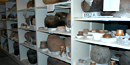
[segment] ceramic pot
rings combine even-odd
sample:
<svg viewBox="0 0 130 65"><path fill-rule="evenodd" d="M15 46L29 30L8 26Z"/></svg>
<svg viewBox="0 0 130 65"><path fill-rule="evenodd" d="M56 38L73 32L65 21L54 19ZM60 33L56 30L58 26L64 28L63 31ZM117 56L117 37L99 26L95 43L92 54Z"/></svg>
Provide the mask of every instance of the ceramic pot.
<svg viewBox="0 0 130 65"><path fill-rule="evenodd" d="M27 8L34 7L34 0L30 1L27 3Z"/></svg>
<svg viewBox="0 0 130 65"><path fill-rule="evenodd" d="M27 55L28 59L31 64L36 64L37 62L37 54L35 50L30 49L30 50L27 51Z"/></svg>
<svg viewBox="0 0 130 65"><path fill-rule="evenodd" d="M17 28L17 24L11 24L11 28L14 29L12 28Z"/></svg>
<svg viewBox="0 0 130 65"><path fill-rule="evenodd" d="M109 48L105 47L98 46L94 46L91 51L91 59L97 63L102 64L108 63L110 61L111 57L111 53Z"/></svg>
<svg viewBox="0 0 130 65"><path fill-rule="evenodd" d="M35 15L31 17L31 25L36 25Z"/></svg>
<svg viewBox="0 0 130 65"><path fill-rule="evenodd" d="M12 32L9 38L13 38L15 34L15 32Z"/></svg>
<svg viewBox="0 0 130 65"><path fill-rule="evenodd" d="M48 57L47 61L47 65L71 65L71 64L61 61L55 58L49 57Z"/></svg>
<svg viewBox="0 0 130 65"><path fill-rule="evenodd" d="M45 4L49 4L58 3L60 1L58 0L43 0L44 5Z"/></svg>
<svg viewBox="0 0 130 65"><path fill-rule="evenodd" d="M93 0L92 5L88 11L89 12L96 12L103 11L103 0Z"/></svg>
<svg viewBox="0 0 130 65"><path fill-rule="evenodd" d="M51 16L46 16L45 21L45 26L49 28L56 28L59 24L59 18L56 16L55 16L49 15Z"/></svg>
<svg viewBox="0 0 130 65"><path fill-rule="evenodd" d="M81 7L84 12L87 12L90 8L89 4L84 0L85 1L81 2Z"/></svg>
<svg viewBox="0 0 130 65"><path fill-rule="evenodd" d="M19 55L19 44L16 42L15 41L13 46L14 50L14 55Z"/></svg>
<svg viewBox="0 0 130 65"><path fill-rule="evenodd" d="M8 16L9 20L10 18L13 19L16 17L12 14L9 14Z"/></svg>
<svg viewBox="0 0 130 65"><path fill-rule="evenodd" d="M120 0L120 10L119 11L115 11L117 12L113 14L114 17L127 18L129 18L130 16L130 3L129 5L130 0Z"/></svg>
<svg viewBox="0 0 130 65"><path fill-rule="evenodd" d="M117 29L116 36L124 36L124 30L118 30Z"/></svg>
<svg viewBox="0 0 130 65"><path fill-rule="evenodd" d="M71 28L71 14L68 14L66 20L66 26L69 28Z"/></svg>
<svg viewBox="0 0 130 65"><path fill-rule="evenodd" d="M47 45L48 49L52 52L55 52L60 51L60 47L62 46L66 46L64 44L64 40L62 39L57 35L49 35L47 41Z"/></svg>
<svg viewBox="0 0 130 65"><path fill-rule="evenodd" d="M27 42L31 42L31 32L29 32L25 33L25 36L24 36Z"/></svg>
<svg viewBox="0 0 130 65"><path fill-rule="evenodd" d="M44 49L47 48L47 41L41 41L40 44L40 49Z"/></svg>

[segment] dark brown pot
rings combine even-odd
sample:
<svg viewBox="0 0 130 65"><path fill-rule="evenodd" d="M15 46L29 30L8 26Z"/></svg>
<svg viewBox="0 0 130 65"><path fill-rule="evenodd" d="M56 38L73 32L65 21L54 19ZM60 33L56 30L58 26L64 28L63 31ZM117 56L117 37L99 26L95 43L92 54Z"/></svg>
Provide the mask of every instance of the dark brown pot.
<svg viewBox="0 0 130 65"><path fill-rule="evenodd" d="M84 0L81 4L81 7L84 12L87 12L90 8L89 4Z"/></svg>
<svg viewBox="0 0 130 65"><path fill-rule="evenodd" d="M48 65L71 65L69 64L64 62L54 58L50 57L48 57L47 64Z"/></svg>
<svg viewBox="0 0 130 65"><path fill-rule="evenodd" d="M31 37L33 41L32 42L33 45L36 45L36 32L31 32Z"/></svg>
<svg viewBox="0 0 130 65"><path fill-rule="evenodd" d="M27 32L26 34L25 32L25 39L28 41L26 42L31 42L31 32Z"/></svg>
<svg viewBox="0 0 130 65"><path fill-rule="evenodd" d="M40 44L40 49L44 49L47 48L47 41L41 41Z"/></svg>
<svg viewBox="0 0 130 65"><path fill-rule="evenodd" d="M55 35L49 35L47 41L47 45L48 49L52 52L55 52L60 51L60 47L63 46L65 46L64 41L63 39L59 38L59 36Z"/></svg>
<svg viewBox="0 0 130 65"><path fill-rule="evenodd" d="M58 3L60 1L58 0L43 0L44 5L45 4L49 4Z"/></svg>
<svg viewBox="0 0 130 65"><path fill-rule="evenodd" d="M31 64L36 64L37 62L37 54L35 50L30 49L30 50L27 51L27 55L28 59Z"/></svg>
<svg viewBox="0 0 130 65"><path fill-rule="evenodd" d="M71 14L68 14L66 20L66 26L69 28L71 28Z"/></svg>
<svg viewBox="0 0 130 65"><path fill-rule="evenodd" d="M19 44L16 42L15 41L13 46L14 50L14 55L19 55Z"/></svg>
<svg viewBox="0 0 130 65"><path fill-rule="evenodd" d="M59 24L59 20L58 16L54 16L50 15L51 16L46 16L45 21L45 26L49 28L56 28Z"/></svg>
<svg viewBox="0 0 130 65"><path fill-rule="evenodd" d="M103 11L103 0L93 0L92 5L88 11L91 12L96 12Z"/></svg>

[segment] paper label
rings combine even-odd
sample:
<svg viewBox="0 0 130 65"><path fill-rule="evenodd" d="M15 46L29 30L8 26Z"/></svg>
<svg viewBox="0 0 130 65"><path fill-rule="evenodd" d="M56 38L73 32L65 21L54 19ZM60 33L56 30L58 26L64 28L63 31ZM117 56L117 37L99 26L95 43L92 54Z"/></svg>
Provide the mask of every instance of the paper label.
<svg viewBox="0 0 130 65"><path fill-rule="evenodd" d="M121 0L104 0L103 7L103 11L119 11L120 1Z"/></svg>
<svg viewBox="0 0 130 65"><path fill-rule="evenodd" d="M48 12L53 11L54 11L55 7L54 5L47 5L47 10Z"/></svg>

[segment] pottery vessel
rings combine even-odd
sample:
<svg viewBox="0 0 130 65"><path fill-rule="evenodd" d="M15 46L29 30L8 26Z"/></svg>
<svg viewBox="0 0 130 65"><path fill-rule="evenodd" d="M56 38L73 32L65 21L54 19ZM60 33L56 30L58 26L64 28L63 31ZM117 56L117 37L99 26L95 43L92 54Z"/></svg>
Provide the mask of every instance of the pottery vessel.
<svg viewBox="0 0 130 65"><path fill-rule="evenodd" d="M48 35L47 41L47 45L48 49L52 52L55 52L60 51L60 47L63 46L65 46L64 41L65 40L61 39L58 35Z"/></svg>
<svg viewBox="0 0 130 65"><path fill-rule="evenodd" d="M124 36L124 30L118 30L117 29L116 36Z"/></svg>
<svg viewBox="0 0 130 65"><path fill-rule="evenodd" d="M97 63L102 64L108 63L110 61L111 57L111 52L109 48L105 47L98 46L94 46L91 51L91 59Z"/></svg>
<svg viewBox="0 0 130 65"><path fill-rule="evenodd" d="M128 56L126 52L120 57L119 61L120 65L129 65L130 63L130 52L128 52Z"/></svg>
<svg viewBox="0 0 130 65"><path fill-rule="evenodd" d="M84 12L86 12L90 9L90 5L84 0L85 1L81 2L81 7Z"/></svg>
<svg viewBox="0 0 130 65"><path fill-rule="evenodd" d="M34 7L34 0L30 1L27 3L27 8Z"/></svg>
<svg viewBox="0 0 130 65"><path fill-rule="evenodd" d="M27 51L27 53L28 61L32 64L36 64L37 62L37 54L35 50L30 49L30 50Z"/></svg>
<svg viewBox="0 0 130 65"><path fill-rule="evenodd" d="M14 50L14 55L19 55L19 44L16 42L15 41L13 46Z"/></svg>
<svg viewBox="0 0 130 65"><path fill-rule="evenodd" d="M36 45L36 32L31 32L32 44L35 45Z"/></svg>
<svg viewBox="0 0 130 65"><path fill-rule="evenodd" d="M51 4L58 3L60 1L58 0L43 0L43 3L46 4Z"/></svg>
<svg viewBox="0 0 130 65"><path fill-rule="evenodd" d="M29 32L25 33L25 36L24 36L27 42L31 42L31 32Z"/></svg>
<svg viewBox="0 0 130 65"><path fill-rule="evenodd" d="M58 16L54 16L50 15L51 16L46 16L45 21L45 26L49 28L56 28L59 24L59 20Z"/></svg>
<svg viewBox="0 0 130 65"><path fill-rule="evenodd" d="M44 49L47 48L47 41L41 41L40 44L40 49Z"/></svg>
<svg viewBox="0 0 130 65"><path fill-rule="evenodd" d="M69 28L71 28L71 14L68 14L66 20L66 26Z"/></svg>

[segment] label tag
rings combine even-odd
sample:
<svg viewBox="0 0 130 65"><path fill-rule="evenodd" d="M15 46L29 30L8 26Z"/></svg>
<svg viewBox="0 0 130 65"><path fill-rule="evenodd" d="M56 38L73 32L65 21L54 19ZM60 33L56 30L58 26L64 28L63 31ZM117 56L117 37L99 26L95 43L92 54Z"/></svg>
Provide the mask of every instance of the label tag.
<svg viewBox="0 0 130 65"><path fill-rule="evenodd" d="M121 0L104 0L103 7L103 11L119 11L120 1Z"/></svg>
<svg viewBox="0 0 130 65"><path fill-rule="evenodd" d="M54 11L55 7L55 5L47 5L47 10L48 12L53 11Z"/></svg>

